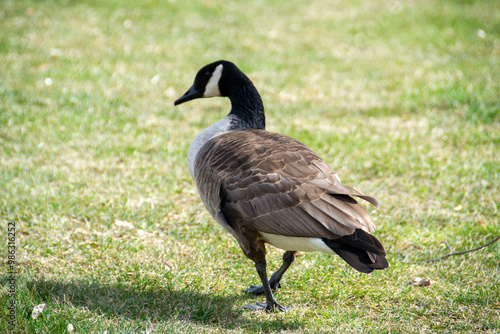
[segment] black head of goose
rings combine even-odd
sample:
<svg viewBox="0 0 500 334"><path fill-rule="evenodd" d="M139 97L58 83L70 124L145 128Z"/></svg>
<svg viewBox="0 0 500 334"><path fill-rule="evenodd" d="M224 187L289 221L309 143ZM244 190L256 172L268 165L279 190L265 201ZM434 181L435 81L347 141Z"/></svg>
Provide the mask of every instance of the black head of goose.
<svg viewBox="0 0 500 334"><path fill-rule="evenodd" d="M288 307L280 306L271 292L279 287L282 276L294 260L297 251L317 251L338 255L356 270L365 273L388 267L384 247L371 233L375 228L369 213L352 197L359 197L378 207L378 201L342 184L339 178L330 166L305 145L290 137L266 131L264 109L260 95L250 79L231 62L221 60L205 66L198 72L191 88L173 104L177 105L197 98L218 96L229 97L232 107L230 113L224 118L201 132L191 144L188 154L188 166L205 206L213 218L235 237L246 256L253 261L263 286L252 286L244 291L254 294L265 294L267 302L254 305L245 305L245 308L287 311ZM268 280L266 271L265 242L285 251L282 265Z"/></svg>

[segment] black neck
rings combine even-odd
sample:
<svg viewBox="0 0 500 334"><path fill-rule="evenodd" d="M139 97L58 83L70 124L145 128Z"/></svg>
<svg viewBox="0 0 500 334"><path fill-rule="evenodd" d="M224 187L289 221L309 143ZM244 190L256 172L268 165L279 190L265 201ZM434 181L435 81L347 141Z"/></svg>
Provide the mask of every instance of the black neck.
<svg viewBox="0 0 500 334"><path fill-rule="evenodd" d="M265 129L265 115L263 103L259 93L251 81L246 77L241 78L235 82L233 80L228 96L231 102L232 106L230 114L238 117L243 124L242 128L253 129Z"/></svg>

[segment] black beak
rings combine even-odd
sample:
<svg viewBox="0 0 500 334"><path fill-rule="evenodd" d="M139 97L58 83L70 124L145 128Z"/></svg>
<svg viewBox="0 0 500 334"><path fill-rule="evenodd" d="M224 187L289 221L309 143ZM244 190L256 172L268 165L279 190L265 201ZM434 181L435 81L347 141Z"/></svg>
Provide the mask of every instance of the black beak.
<svg viewBox="0 0 500 334"><path fill-rule="evenodd" d="M190 87L188 91L174 102L174 106L176 106L183 103L194 99L203 97L203 93L194 88L194 85Z"/></svg>

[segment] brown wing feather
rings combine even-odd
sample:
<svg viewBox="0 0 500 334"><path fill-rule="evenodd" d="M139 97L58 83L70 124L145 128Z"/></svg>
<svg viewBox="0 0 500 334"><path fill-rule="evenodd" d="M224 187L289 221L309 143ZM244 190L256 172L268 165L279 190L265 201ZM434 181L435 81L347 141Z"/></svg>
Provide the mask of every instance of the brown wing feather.
<svg viewBox="0 0 500 334"><path fill-rule="evenodd" d="M261 130L249 130L229 132L212 138L199 151L195 165L195 178L202 200L213 217L220 223L222 213L225 226L238 240L242 245L241 229L252 229L264 232L289 236L314 237L335 239L352 233L358 228L370 233L374 228L370 214L350 196L356 196L364 199L378 207L378 202L373 198L362 194L340 182L331 167L306 146L290 137Z"/></svg>

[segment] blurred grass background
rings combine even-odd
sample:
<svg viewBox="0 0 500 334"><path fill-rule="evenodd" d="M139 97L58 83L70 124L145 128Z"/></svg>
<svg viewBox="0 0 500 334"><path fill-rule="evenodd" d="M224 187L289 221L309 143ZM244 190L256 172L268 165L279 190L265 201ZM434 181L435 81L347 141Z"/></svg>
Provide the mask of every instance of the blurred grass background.
<svg viewBox="0 0 500 334"><path fill-rule="evenodd" d="M7 240L7 222L16 222L17 262L17 322L14 333L64 333L70 323L78 333L216 333L220 332L361 333L500 333L500 257L498 244L469 254L427 264L405 264L447 254L449 250L459 251L480 246L500 234L500 79L500 1L282 1L157 1L66 1L4 0L0 5L0 231ZM247 313L241 305L263 299L242 294L241 290L259 281L251 262L244 257L233 239L211 219L201 203L186 166L187 149L197 133L228 113L229 101L220 98L193 102L174 109L173 101L189 87L199 67L219 59L232 60L253 80L265 101L268 129L300 139L332 165L345 183L380 200L381 209L373 212L378 230L374 233L387 247L390 269L367 276L353 271L338 258L322 254L303 254L286 275L276 299L294 308L288 314ZM419 288L408 284L415 276L433 279L434 285ZM269 247L269 271L278 267L281 252ZM48 304L38 320L28 317L35 304ZM6 274L2 274L1 305L8 303ZM1 308L0 328L6 328L7 309ZM0 252L6 258L8 241Z"/></svg>

